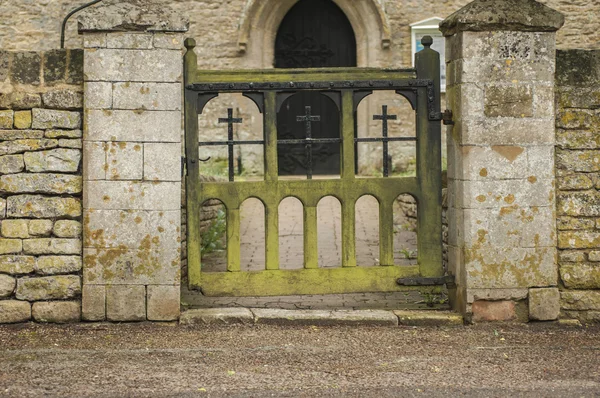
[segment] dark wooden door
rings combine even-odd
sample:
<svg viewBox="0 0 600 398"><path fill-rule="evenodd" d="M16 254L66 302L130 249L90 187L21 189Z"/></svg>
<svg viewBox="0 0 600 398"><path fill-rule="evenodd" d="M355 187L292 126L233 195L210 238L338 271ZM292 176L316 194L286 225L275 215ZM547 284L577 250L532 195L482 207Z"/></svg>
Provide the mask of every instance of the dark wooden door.
<svg viewBox="0 0 600 398"><path fill-rule="evenodd" d="M341 9L331 0L300 0L289 12L284 19L278 31L275 47L275 68L283 68L352 67L356 66L356 39L350 23ZM302 139L306 138L305 123L297 121L297 116L303 116L306 112L305 107L310 105L312 115L319 116L321 121L312 123L312 138L340 138L340 121L338 109L331 99L316 92L306 92L294 95L284 102L278 114L278 139ZM301 175L307 173L307 161L305 145L278 145L279 175ZM340 174L340 144L313 145L313 174Z"/></svg>

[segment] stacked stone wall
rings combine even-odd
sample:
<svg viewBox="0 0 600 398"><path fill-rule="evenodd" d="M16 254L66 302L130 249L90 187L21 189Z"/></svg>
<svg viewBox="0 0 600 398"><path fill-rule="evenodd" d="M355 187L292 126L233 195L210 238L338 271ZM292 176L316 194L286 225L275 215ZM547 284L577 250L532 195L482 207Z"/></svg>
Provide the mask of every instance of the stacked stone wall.
<svg viewBox="0 0 600 398"><path fill-rule="evenodd" d="M559 257L558 257L561 280L561 309L563 317L576 318L588 322L600 322L600 51L571 50L558 52L557 59L556 91L557 117L556 121L557 137L556 163L557 167L557 216Z"/></svg>
<svg viewBox="0 0 600 398"><path fill-rule="evenodd" d="M15 323L33 319L40 322L67 322L80 320L81 273L82 267L81 249L82 245L81 205L82 183L81 171L82 123L82 50L55 50L46 52L0 52L0 323Z"/></svg>

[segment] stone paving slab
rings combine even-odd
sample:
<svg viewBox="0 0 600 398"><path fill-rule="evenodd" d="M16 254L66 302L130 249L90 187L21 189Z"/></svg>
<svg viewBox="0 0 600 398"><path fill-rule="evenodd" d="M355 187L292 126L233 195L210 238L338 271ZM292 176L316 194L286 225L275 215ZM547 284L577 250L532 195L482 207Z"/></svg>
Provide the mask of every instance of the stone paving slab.
<svg viewBox="0 0 600 398"><path fill-rule="evenodd" d="M245 324L254 323L254 314L249 309L243 308L211 308L209 309L197 309L185 311L181 314L180 323L182 325L194 325L223 324Z"/></svg>
<svg viewBox="0 0 600 398"><path fill-rule="evenodd" d="M352 325L387 326L394 326L398 325L398 319L394 314L388 311L376 310L369 310L347 311L342 310L336 311L310 310L292 310L270 309L252 309L255 316L255 323L260 324L291 325Z"/></svg>
<svg viewBox="0 0 600 398"><path fill-rule="evenodd" d="M457 326L465 324L462 316L456 313L436 311L417 311L397 310L392 312L398 317L399 324L405 326Z"/></svg>

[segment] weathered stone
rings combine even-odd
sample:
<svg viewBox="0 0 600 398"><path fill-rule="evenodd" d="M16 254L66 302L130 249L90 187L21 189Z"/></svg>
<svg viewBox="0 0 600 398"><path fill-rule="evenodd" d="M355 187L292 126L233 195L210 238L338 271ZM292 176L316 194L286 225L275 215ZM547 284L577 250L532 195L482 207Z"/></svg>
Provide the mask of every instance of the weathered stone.
<svg viewBox="0 0 600 398"><path fill-rule="evenodd" d="M166 142L181 142L181 112L177 111L143 111L121 110L110 111L102 110L89 110L86 114L87 129L83 136L88 140L107 141Z"/></svg>
<svg viewBox="0 0 600 398"><path fill-rule="evenodd" d="M108 168L107 159L107 155L109 144L106 142L95 142L85 141L83 147L83 176L85 181L96 180L106 180L106 172Z"/></svg>
<svg viewBox="0 0 600 398"><path fill-rule="evenodd" d="M594 262L600 262L600 251L591 251L588 255L589 261Z"/></svg>
<svg viewBox="0 0 600 398"><path fill-rule="evenodd" d="M0 198L0 219L4 219L6 216L6 200L2 198Z"/></svg>
<svg viewBox="0 0 600 398"><path fill-rule="evenodd" d="M590 219L573 217L559 217L557 220L557 226L558 230L562 231L569 230L577 230L594 229L595 225L594 219Z"/></svg>
<svg viewBox="0 0 600 398"><path fill-rule="evenodd" d="M485 117L511 117L524 118L533 116L533 94L531 86L519 86L487 85L485 91L485 97L484 101L485 107Z"/></svg>
<svg viewBox="0 0 600 398"><path fill-rule="evenodd" d="M565 286L570 289L600 289L600 268L597 264L581 263L574 264L572 263L568 263L560 265L560 272L562 280Z"/></svg>
<svg viewBox="0 0 600 398"><path fill-rule="evenodd" d="M0 110L0 129L9 129L13 128L14 116L14 112L11 110Z"/></svg>
<svg viewBox="0 0 600 398"><path fill-rule="evenodd" d="M123 142L112 142L107 144L107 164L108 166L106 178L113 180L141 180L143 177L144 156L143 145L139 143Z"/></svg>
<svg viewBox="0 0 600 398"><path fill-rule="evenodd" d="M151 321L174 321L179 319L181 298L179 285L173 286L151 286L153 285L147 287L147 318Z"/></svg>
<svg viewBox="0 0 600 398"><path fill-rule="evenodd" d="M52 231L53 226L53 222L50 220L29 220L29 235L38 237L45 236L49 236Z"/></svg>
<svg viewBox="0 0 600 398"><path fill-rule="evenodd" d="M2 231L2 236L9 238L20 238L24 239L29 237L28 226L28 220L4 220L1 227Z"/></svg>
<svg viewBox="0 0 600 398"><path fill-rule="evenodd" d="M596 109L600 108L600 88L592 86L590 87L562 87L558 86L556 91L557 103L560 108L579 108ZM557 63L557 69L561 68Z"/></svg>
<svg viewBox="0 0 600 398"><path fill-rule="evenodd" d="M571 130L589 130L593 128L593 126L597 125L600 120L600 114L598 114L592 110L586 109L559 109L556 118L556 127Z"/></svg>
<svg viewBox="0 0 600 398"><path fill-rule="evenodd" d="M555 32L564 25L565 18L562 14L534 0L475 0L448 17L440 25L440 29L445 36L450 36L462 31L504 31L502 30L533 32Z"/></svg>
<svg viewBox="0 0 600 398"><path fill-rule="evenodd" d="M94 109L112 109L113 99L113 82L86 82L84 88L85 93L84 98L85 107L87 110Z"/></svg>
<svg viewBox="0 0 600 398"><path fill-rule="evenodd" d="M84 51L81 49L69 49L68 52L69 63L68 61L67 80L65 81L69 84L79 85L83 83L83 73L84 55Z"/></svg>
<svg viewBox="0 0 600 398"><path fill-rule="evenodd" d="M154 39L153 44L154 48L171 49L182 49L184 45L183 44L183 38L182 34L162 33L154 33Z"/></svg>
<svg viewBox="0 0 600 398"><path fill-rule="evenodd" d="M195 325L220 324L250 324L254 323L254 315L248 308L208 308L206 309L195 309L184 311L181 315L180 324L188 326Z"/></svg>
<svg viewBox="0 0 600 398"><path fill-rule="evenodd" d="M398 326L398 317L391 312L382 310L360 310L352 311L338 310L334 311L322 310L292 310L270 309L251 309L255 317L255 323L260 324L293 325L365 325L394 326Z"/></svg>
<svg viewBox="0 0 600 398"><path fill-rule="evenodd" d="M44 53L44 65L43 69L44 81L45 85L54 85L64 81L66 77L67 61L67 49L56 49Z"/></svg>
<svg viewBox="0 0 600 398"><path fill-rule="evenodd" d="M106 48L107 37L107 33L88 33L83 36L83 48Z"/></svg>
<svg viewBox="0 0 600 398"><path fill-rule="evenodd" d="M559 190L584 190L591 189L594 185L593 181L586 175L582 174L576 174L574 175L564 176L557 179L558 185Z"/></svg>
<svg viewBox="0 0 600 398"><path fill-rule="evenodd" d="M181 94L181 85L178 83L128 83L116 83L113 87L113 105L114 109L130 109L161 110L170 111L177 110L181 110L182 97Z"/></svg>
<svg viewBox="0 0 600 398"><path fill-rule="evenodd" d="M17 282L16 298L20 300L34 301L49 300L59 300L75 298L80 296L81 292L81 281L79 276L67 275L69 276L54 276L35 278L20 278Z"/></svg>
<svg viewBox="0 0 600 398"><path fill-rule="evenodd" d="M173 144L165 143L146 143L144 146L144 156L143 160L144 166L144 180L157 181L180 181L181 179L181 150L181 145L177 143Z"/></svg>
<svg viewBox="0 0 600 398"><path fill-rule="evenodd" d="M10 297L13 293L16 285L16 279L10 276L6 275L0 274L0 298Z"/></svg>
<svg viewBox="0 0 600 398"><path fill-rule="evenodd" d="M82 260L81 256L40 256L37 260L35 267L36 273L42 275L50 275L76 273L82 270Z"/></svg>
<svg viewBox="0 0 600 398"><path fill-rule="evenodd" d="M37 108L41 106L41 96L37 94L28 93L20 91L15 91L11 93L0 93L0 109L4 109L23 110Z"/></svg>
<svg viewBox="0 0 600 398"><path fill-rule="evenodd" d="M46 130L45 134L44 134L46 138L81 138L82 136L82 130Z"/></svg>
<svg viewBox="0 0 600 398"><path fill-rule="evenodd" d="M23 155L7 155L3 156L0 156L0 174L10 174L19 173L23 171L25 167Z"/></svg>
<svg viewBox="0 0 600 398"><path fill-rule="evenodd" d="M81 114L78 112L65 111L34 108L32 111L33 118L32 127L35 129L51 129L55 128L74 129L81 129Z"/></svg>
<svg viewBox="0 0 600 398"><path fill-rule="evenodd" d="M30 151L34 151L46 149L50 149L54 148L58 146L58 140L42 139L17 139L13 141L4 141L0 142L0 155L16 154L25 152ZM20 133L23 131L17 130L15 131Z"/></svg>
<svg viewBox="0 0 600 398"><path fill-rule="evenodd" d="M515 302L511 301L476 301L472 304L473 322L486 321L509 321L516 320L517 316L515 308Z"/></svg>
<svg viewBox="0 0 600 398"><path fill-rule="evenodd" d="M557 210L559 215L565 215L577 217L585 216L590 217L595 217L600 216L600 192L594 191L587 191L583 192L567 192L559 193L557 199Z"/></svg>
<svg viewBox="0 0 600 398"><path fill-rule="evenodd" d="M573 130L557 129L556 135L557 145L559 148L566 149L600 149L600 135L599 135L593 131L579 130Z"/></svg>
<svg viewBox="0 0 600 398"><path fill-rule="evenodd" d="M181 186L180 182L146 182L124 181L91 181L87 183L87 196L84 197L84 207L102 210L158 210L162 211L173 210L179 210L181 206L180 198L173 194L175 192L180 192Z"/></svg>
<svg viewBox="0 0 600 398"><path fill-rule="evenodd" d="M7 78L9 75L10 67L9 69L11 59L12 59L13 54L11 52L0 50L0 83L4 82Z"/></svg>
<svg viewBox="0 0 600 398"><path fill-rule="evenodd" d="M14 114L14 127L18 129L27 129L31 128L32 120L32 115L31 111L16 111Z"/></svg>
<svg viewBox="0 0 600 398"><path fill-rule="evenodd" d="M128 49L153 49L153 34L149 33L123 32L118 32L107 35L107 48Z"/></svg>
<svg viewBox="0 0 600 398"><path fill-rule="evenodd" d="M35 258L31 256L8 256L0 256L0 272L5 273L12 275L23 275L31 273L34 271L35 263Z"/></svg>
<svg viewBox="0 0 600 398"><path fill-rule="evenodd" d="M27 254L39 255L52 254L62 255L75 254L81 254L82 245L80 239L57 239L41 238L39 239L29 239L23 241L23 251Z"/></svg>
<svg viewBox="0 0 600 398"><path fill-rule="evenodd" d="M55 302L37 302L32 305L32 316L35 321L45 323L68 323L79 322L81 318L81 304L76 301L59 301Z"/></svg>
<svg viewBox="0 0 600 398"><path fill-rule="evenodd" d="M473 303L476 301L504 301L511 300L513 301L524 300L528 297L529 291L526 287L521 289L467 289L467 303Z"/></svg>
<svg viewBox="0 0 600 398"><path fill-rule="evenodd" d="M59 145L60 147L78 149L82 149L82 140L80 139L60 139L59 141Z"/></svg>
<svg viewBox="0 0 600 398"><path fill-rule="evenodd" d="M15 218L40 218L79 217L82 213L81 201L77 198L59 197L49 197L33 195L19 195L17 196L12 196L7 199L7 216Z"/></svg>
<svg viewBox="0 0 600 398"><path fill-rule="evenodd" d="M14 83L34 85L40 85L41 69L41 57L39 53L35 52L18 52L14 56L11 72L11 79Z"/></svg>
<svg viewBox="0 0 600 398"><path fill-rule="evenodd" d="M596 150L594 151L590 150L586 151L570 150L557 150L557 167L566 170L577 172L583 172L587 173L600 171L600 151ZM600 126L600 119L598 123Z"/></svg>
<svg viewBox="0 0 600 398"><path fill-rule="evenodd" d="M21 253L22 249L22 241L19 239L0 239L0 254L17 254Z"/></svg>
<svg viewBox="0 0 600 398"><path fill-rule="evenodd" d="M418 311L402 310L400 311L392 311L398 317L400 325L407 326L459 326L465 324L462 316L456 313L436 311Z"/></svg>
<svg viewBox="0 0 600 398"><path fill-rule="evenodd" d="M27 193L72 194L81 193L82 187L82 179L80 176L59 174L27 174L23 173L19 174L5 175L0 178L0 191L8 193Z"/></svg>
<svg viewBox="0 0 600 398"><path fill-rule="evenodd" d="M79 109L83 107L83 93L72 89L63 89L46 92L42 95L43 103L46 108L57 109L75 110Z"/></svg>
<svg viewBox="0 0 600 398"><path fill-rule="evenodd" d="M0 303L0 324L15 323L28 322L31 318L31 304L27 302L23 301L9 300L2 300Z"/></svg>
<svg viewBox="0 0 600 398"><path fill-rule="evenodd" d="M106 310L107 320L117 322L138 321L142 321L146 320L146 287L142 285L132 285L110 286L106 286Z"/></svg>
<svg viewBox="0 0 600 398"><path fill-rule="evenodd" d="M600 290L596 290L592 291L561 291L561 308L567 310L585 311L594 310L600 310Z"/></svg>
<svg viewBox="0 0 600 398"><path fill-rule="evenodd" d="M84 285L82 292L82 319L88 321L102 321L106 319L106 286L102 285Z"/></svg>
<svg viewBox="0 0 600 398"><path fill-rule="evenodd" d="M81 160L81 151L73 149L54 149L54 150L38 152L25 153L24 159L27 171L36 173L39 172L55 171L62 172L75 172L79 169L79 165Z"/></svg>
<svg viewBox="0 0 600 398"><path fill-rule="evenodd" d="M61 238L76 238L81 236L82 232L82 228L81 223L77 221L65 220L61 220L56 222L54 226L54 235Z"/></svg>
<svg viewBox="0 0 600 398"><path fill-rule="evenodd" d="M529 316L531 320L546 321L556 320L560 313L560 293L558 288L534 288L529 290Z"/></svg>
<svg viewBox="0 0 600 398"><path fill-rule="evenodd" d="M556 55L557 59L556 82L558 87L562 89L565 86L576 86L577 90L596 85L600 74L598 71L598 58L596 52L582 49L571 49L567 50L558 50Z"/></svg>
<svg viewBox="0 0 600 398"><path fill-rule="evenodd" d="M585 230L581 231L563 231L559 232L558 237L558 247L562 249L594 249L600 247L600 231L590 231Z"/></svg>
<svg viewBox="0 0 600 398"><path fill-rule="evenodd" d="M42 138L44 137L44 132L40 130L0 130L0 140L4 141L21 140L26 140Z"/></svg>
<svg viewBox="0 0 600 398"><path fill-rule="evenodd" d="M559 254L559 262L562 263L566 263L570 262L577 263L584 262L586 259L585 252L577 251L560 251Z"/></svg>

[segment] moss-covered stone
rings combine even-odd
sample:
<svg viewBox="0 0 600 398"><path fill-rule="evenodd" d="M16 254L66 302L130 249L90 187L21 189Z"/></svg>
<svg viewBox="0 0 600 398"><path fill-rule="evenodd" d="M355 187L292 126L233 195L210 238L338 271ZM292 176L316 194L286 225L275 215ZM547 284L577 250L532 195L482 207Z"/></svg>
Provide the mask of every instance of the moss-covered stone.
<svg viewBox="0 0 600 398"><path fill-rule="evenodd" d="M2 232L2 236L8 238L29 238L28 225L28 220L19 219L17 220L6 220L2 221L2 227L1 225Z"/></svg>
<svg viewBox="0 0 600 398"><path fill-rule="evenodd" d="M23 92L24 91L15 91L11 93L0 93L0 109L26 110L27 109L39 108L42 104L41 97L39 94Z"/></svg>
<svg viewBox="0 0 600 398"><path fill-rule="evenodd" d="M0 254L17 254L21 253L22 249L22 241L19 239L0 239Z"/></svg>
<svg viewBox="0 0 600 398"><path fill-rule="evenodd" d="M82 245L81 240L77 239L42 238L37 239L28 239L23 241L23 251L27 254L38 255L55 254L60 255L81 254Z"/></svg>
<svg viewBox="0 0 600 398"><path fill-rule="evenodd" d="M61 300L79 297L81 293L81 281L79 276L55 276L35 278L22 278L17 281L16 298L20 300L34 301L47 300Z"/></svg>
<svg viewBox="0 0 600 398"><path fill-rule="evenodd" d="M0 257L0 272L5 273L11 275L23 275L31 273L34 271L35 263L35 258L31 256L25 256L5 255Z"/></svg>
<svg viewBox="0 0 600 398"><path fill-rule="evenodd" d="M40 237L49 236L51 233L53 228L53 224L52 220L29 220L29 235L36 237Z"/></svg>
<svg viewBox="0 0 600 398"><path fill-rule="evenodd" d="M47 173L33 174L22 173L20 174L7 175L0 177L0 191L8 193L35 193L58 194L74 194L81 193L82 187L82 180L81 176L60 174L45 174Z"/></svg>
<svg viewBox="0 0 600 398"><path fill-rule="evenodd" d="M35 195L18 195L7 198L7 213L8 217L19 218L49 218L68 217L73 218L81 216L82 210L81 202L78 198L62 197L50 197Z"/></svg>
<svg viewBox="0 0 600 398"><path fill-rule="evenodd" d="M3 110L1 111L0 112L0 129L10 129L13 127L14 113L12 110Z"/></svg>
<svg viewBox="0 0 600 398"><path fill-rule="evenodd" d="M587 290L583 291L561 291L561 308L565 310L585 311L590 310L600 310L600 290Z"/></svg>
<svg viewBox="0 0 600 398"><path fill-rule="evenodd" d="M575 217L596 217L600 216L600 192L593 190L589 191L579 192L563 192L558 194L557 199L557 211L559 215L563 215Z"/></svg>
<svg viewBox="0 0 600 398"><path fill-rule="evenodd" d="M25 110L27 111L16 111L14 114L14 127L18 129L27 129L31 128L32 120L32 115L31 111Z"/></svg>
<svg viewBox="0 0 600 398"><path fill-rule="evenodd" d="M11 71L11 80L15 83L31 85L40 85L41 81L41 66L42 62L40 54L36 52L19 52L14 55Z"/></svg>
<svg viewBox="0 0 600 398"><path fill-rule="evenodd" d="M600 247L600 231L590 231L586 230L584 231L560 231L558 234L558 247L562 249L594 249Z"/></svg>
<svg viewBox="0 0 600 398"><path fill-rule="evenodd" d="M37 274L44 275L67 274L78 272L82 269L82 256L42 256L37 259L35 270Z"/></svg>
<svg viewBox="0 0 600 398"><path fill-rule="evenodd" d="M55 302L37 302L32 305L32 316L35 321L45 323L60 323L58 324L66 323L79 322L81 318L81 304L77 301L59 301Z"/></svg>
<svg viewBox="0 0 600 398"><path fill-rule="evenodd" d="M24 153L24 159L27 171L36 173L52 171L53 172L75 172L79 169L79 165L81 160L81 151L73 149L63 149L61 148L48 151Z"/></svg>
<svg viewBox="0 0 600 398"><path fill-rule="evenodd" d="M44 83L47 85L53 85L65 81L67 68L67 49L58 49L56 50L52 50L44 53L44 69L43 67Z"/></svg>
<svg viewBox="0 0 600 398"><path fill-rule="evenodd" d="M54 235L58 237L65 238L76 238L81 237L82 231L82 226L80 222L71 220L58 220L54 226Z"/></svg>
<svg viewBox="0 0 600 398"><path fill-rule="evenodd" d="M33 118L32 127L35 129L52 129L56 128L71 129L77 129L81 128L81 114L78 112L42 109L36 108L32 110Z"/></svg>
<svg viewBox="0 0 600 398"><path fill-rule="evenodd" d="M10 276L2 274L0 274L0 298L10 297L13 293L16 285L16 279Z"/></svg>
<svg viewBox="0 0 600 398"><path fill-rule="evenodd" d="M568 263L560 266L560 272L562 280L565 286L570 289L600 289L600 266L588 263L580 263L574 264Z"/></svg>
<svg viewBox="0 0 600 398"><path fill-rule="evenodd" d="M10 155L0 156L0 174L4 175L5 174L10 174L19 173L23 171L25 167L23 155Z"/></svg>
<svg viewBox="0 0 600 398"><path fill-rule="evenodd" d="M0 303L0 324L15 323L28 322L31 318L31 304L25 301L9 300L2 300Z"/></svg>
<svg viewBox="0 0 600 398"><path fill-rule="evenodd" d="M0 142L0 155L4 155L13 154L23 153L29 151L35 151L39 150L56 148L58 145L58 141L49 139L17 139L13 141L4 141ZM19 130L15 130L16 134L24 134Z"/></svg>

